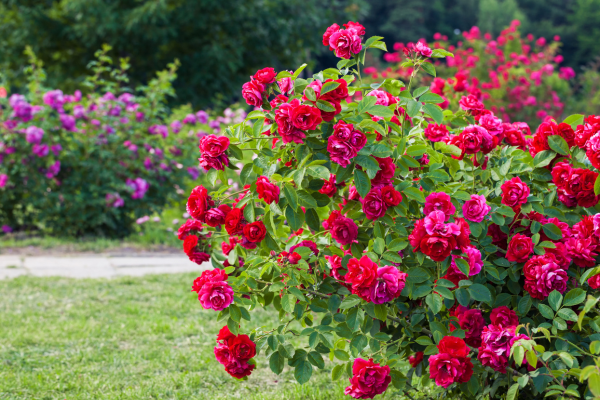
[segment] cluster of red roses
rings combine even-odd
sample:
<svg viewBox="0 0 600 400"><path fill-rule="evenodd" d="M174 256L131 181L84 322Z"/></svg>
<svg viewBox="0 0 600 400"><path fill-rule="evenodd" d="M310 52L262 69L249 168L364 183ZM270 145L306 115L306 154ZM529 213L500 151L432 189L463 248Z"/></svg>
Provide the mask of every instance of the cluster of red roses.
<svg viewBox="0 0 600 400"><path fill-rule="evenodd" d="M394 266L386 266L380 267L366 255L359 260L352 257L348 262L347 267L348 272L345 276L345 282L352 286L350 291L366 301L376 304L382 304L399 297L405 286L407 275L405 272L400 271Z"/></svg>
<svg viewBox="0 0 600 400"><path fill-rule="evenodd" d="M354 125L341 120L335 124L333 133L328 139L328 143L327 150L329 153L331 161L336 163L345 168L349 165L352 158L356 157L359 151L364 147L367 142L367 139L365 134L354 128Z"/></svg>
<svg viewBox="0 0 600 400"><path fill-rule="evenodd" d="M566 206L570 208L578 206L589 208L596 205L600 199L600 196L595 196L594 187L595 182L598 177L598 173L584 168L574 168L567 162L557 162L553 168L552 173L553 181L557 188L558 199Z"/></svg>
<svg viewBox="0 0 600 400"><path fill-rule="evenodd" d="M445 336L437 345L439 353L429 357L430 378L435 381L436 385L446 388L455 382L464 383L469 381L473 373L473 365L468 355L470 350L463 339L451 336Z"/></svg>
<svg viewBox="0 0 600 400"><path fill-rule="evenodd" d="M268 86L276 81L276 75L277 75L273 68L265 68L256 72L254 76L252 76L250 81L246 83L242 86L242 96L249 105L260 107L263 105L263 100L266 100L268 93ZM285 85L289 86L289 78L281 85ZM291 90L288 86L284 89Z"/></svg>
<svg viewBox="0 0 600 400"><path fill-rule="evenodd" d="M225 167L229 165L229 158L225 153L229 146L230 142L228 138L224 136L208 135L201 138L200 141L199 148L202 156L199 159L199 166L206 171L212 169L221 170L223 171Z"/></svg>
<svg viewBox="0 0 600 400"><path fill-rule="evenodd" d="M339 244L343 246L353 243L357 239L358 233L358 227L352 219L342 215L340 211L334 210L327 220L323 221L322 225L324 229L329 230L330 236Z"/></svg>
<svg viewBox="0 0 600 400"><path fill-rule="evenodd" d="M385 392L391 381L390 370L389 366L380 366L380 364L373 362L373 359L365 360L361 358L355 358L352 368L352 376L350 379L350 386L346 387L344 393L356 399L372 399L377 395Z"/></svg>
<svg viewBox="0 0 600 400"><path fill-rule="evenodd" d="M578 125L575 135L575 139L574 141L577 146L586 150L586 154L591 163L596 169L600 169L600 116L590 115L584 121L584 125Z"/></svg>
<svg viewBox="0 0 600 400"><path fill-rule="evenodd" d="M516 341L523 339L529 339L529 337L523 334L516 335L516 326L519 324L517 314L504 305L493 310L490 316L491 324L483 328L481 335L481 347L477 350L479 351L478 358L482 365L489 366L497 372L505 373L508 366L511 348Z"/></svg>
<svg viewBox="0 0 600 400"><path fill-rule="evenodd" d="M224 366L227 373L236 378L239 379L249 376L255 367L254 361L252 359L256 354L256 345L247 335L241 334L236 336L232 334L227 326L224 326L219 332L217 336L217 345L214 349L214 353L218 361Z"/></svg>
<svg viewBox="0 0 600 400"><path fill-rule="evenodd" d="M341 29L339 25L335 23L328 28L327 29L323 36L323 45L329 47L329 50L334 51L335 55L340 58L349 59L353 56L359 54L362 49L361 39L365 34L365 28L360 23L349 21L348 23L343 25L346 29Z"/></svg>
<svg viewBox="0 0 600 400"><path fill-rule="evenodd" d="M470 229L468 223L462 218L455 217L453 222L447 222L451 216L455 214L456 209L448 194L441 192L433 192L427 197L423 211L426 217L415 222L414 229L408 238L415 251L419 251L430 257L433 260L439 262L443 261L456 249L464 251L471 245L469 237L470 233Z"/></svg>
<svg viewBox="0 0 600 400"><path fill-rule="evenodd" d="M210 256L207 252L203 251L206 244L205 236L201 234L203 227L202 222L194 219L188 219L185 223L181 225L178 231L178 239L184 241L183 246L184 251L191 261L200 264L210 259ZM211 233L207 235L210 237Z"/></svg>
<svg viewBox="0 0 600 400"><path fill-rule="evenodd" d="M234 292L227 282L228 275L222 270L215 269L203 271L202 275L195 279L192 286L192 291L198 293L198 298L203 308L208 309L212 309L216 311L220 311L228 307L233 301Z"/></svg>

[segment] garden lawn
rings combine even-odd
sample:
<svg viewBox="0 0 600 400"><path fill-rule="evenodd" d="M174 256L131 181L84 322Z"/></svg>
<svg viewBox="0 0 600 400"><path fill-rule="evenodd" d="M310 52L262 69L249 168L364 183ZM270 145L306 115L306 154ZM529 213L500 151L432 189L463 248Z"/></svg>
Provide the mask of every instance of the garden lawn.
<svg viewBox="0 0 600 400"><path fill-rule="evenodd" d="M190 289L196 274L175 274L113 279L19 278L0 282L0 399L111 399L299 399L344 399L343 388L348 384L347 378L331 383L329 370L312 372L315 378L302 387L295 382L289 366L279 377L272 373L263 354L257 357L258 367L246 382L239 382L228 376L212 354L216 335L222 324L216 321L216 312L203 310ZM260 310L252 313L253 321L247 327L275 324L277 315Z"/></svg>

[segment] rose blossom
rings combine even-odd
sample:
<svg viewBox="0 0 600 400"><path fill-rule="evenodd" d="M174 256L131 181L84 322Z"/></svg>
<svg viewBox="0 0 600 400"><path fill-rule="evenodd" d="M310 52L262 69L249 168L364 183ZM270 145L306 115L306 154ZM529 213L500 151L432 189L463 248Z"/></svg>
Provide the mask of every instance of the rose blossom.
<svg viewBox="0 0 600 400"><path fill-rule="evenodd" d="M446 125L442 124L431 123L425 128L424 133L426 138L433 142L437 142L444 141L448 137L449 133Z"/></svg>
<svg viewBox="0 0 600 400"><path fill-rule="evenodd" d="M407 274L399 270L393 266L384 266L377 269L377 277L371 289L371 301L375 304L382 304L390 301L400 296L400 294L404 288L407 276Z"/></svg>
<svg viewBox="0 0 600 400"><path fill-rule="evenodd" d="M466 201L462 209L464 217L468 220L474 222L482 222L485 217L491 210L491 208L486 202L485 196L481 195L472 194L471 199Z"/></svg>
<svg viewBox="0 0 600 400"><path fill-rule="evenodd" d="M324 180L324 184L322 188L318 192L327 195L328 197L332 197L336 194L337 190L336 181L336 175L332 174L330 174L330 179L328 180Z"/></svg>
<svg viewBox="0 0 600 400"><path fill-rule="evenodd" d="M481 310L475 309L470 309L458 314L458 321L460 329L465 330L465 341L469 346L478 347L481 345L481 334L486 324L483 318ZM455 327L451 322L449 330L454 331Z"/></svg>
<svg viewBox="0 0 600 400"><path fill-rule="evenodd" d="M206 224L212 227L216 227L224 224L227 214L231 211L231 207L227 205L223 204L216 207L218 208L213 208L207 211L205 215L205 220Z"/></svg>
<svg viewBox="0 0 600 400"><path fill-rule="evenodd" d="M226 281L207 281L198 293L198 297L201 304L204 309L212 309L216 311L220 311L228 307L233 301L234 292L233 290Z"/></svg>
<svg viewBox="0 0 600 400"><path fill-rule="evenodd" d="M384 186L381 190L382 197L385 204L390 207L398 206L402 201L402 197L401 193L395 190L393 186Z"/></svg>
<svg viewBox="0 0 600 400"><path fill-rule="evenodd" d="M502 306L494 309L490 315L490 319L493 325L501 326L505 327L516 326L518 325L518 318L515 312L506 306Z"/></svg>
<svg viewBox="0 0 600 400"><path fill-rule="evenodd" d="M451 252L456 246L456 239L453 237L441 237L426 235L421 241L419 246L422 252L433 260L439 262L443 261L449 256Z"/></svg>
<svg viewBox="0 0 600 400"><path fill-rule="evenodd" d="M257 221L252 223L245 225L243 229L243 236L249 241L253 243L257 243L262 241L266 236L266 227L262 221Z"/></svg>
<svg viewBox="0 0 600 400"><path fill-rule="evenodd" d="M525 281L524 289L530 294L533 299L545 300L554 289L563 294L566 291L568 279L567 272L560 267L556 262L555 258L550 254L546 254L542 256L534 256L524 265L523 270Z"/></svg>
<svg viewBox="0 0 600 400"><path fill-rule="evenodd" d="M514 207L521 204L525 204L530 193L529 187L518 177L515 177L503 183L501 187L502 193L502 198L501 203L506 205L510 207Z"/></svg>
<svg viewBox="0 0 600 400"><path fill-rule="evenodd" d="M257 71L253 77L251 78L254 80L261 83L262 84L266 85L274 82L277 74L273 68L264 68L262 69Z"/></svg>
<svg viewBox="0 0 600 400"><path fill-rule="evenodd" d="M391 381L390 370L389 366L380 366L380 364L373 362L373 359L365 360L361 358L355 358L352 369L352 378L350 378L350 386L346 387L344 393L345 394L357 399L371 399L377 395L385 392L388 386Z"/></svg>
<svg viewBox="0 0 600 400"><path fill-rule="evenodd" d="M264 85L258 81L254 80L249 81L242 86L242 95L247 104L253 106L257 107L261 107L263 101L262 97L265 90Z"/></svg>
<svg viewBox="0 0 600 400"><path fill-rule="evenodd" d="M371 291L371 287L378 274L378 266L369 257L365 255L360 260L353 258L349 260L347 265L348 271L344 278L347 283L351 284L352 292L367 301L371 301L370 295Z"/></svg>
<svg viewBox="0 0 600 400"><path fill-rule="evenodd" d="M517 234L512 237L508 246L506 257L507 260L513 262L526 262L531 254L533 253L534 245L531 238L521 234Z"/></svg>
<svg viewBox="0 0 600 400"><path fill-rule="evenodd" d="M429 215L433 211L439 210L443 212L446 216L445 220L448 220L449 217L455 213L456 209L452 202L450 197L447 193L441 192L433 192L427 196L424 207L424 214Z"/></svg>
<svg viewBox="0 0 600 400"><path fill-rule="evenodd" d="M223 136L209 135L201 138L200 141L199 148L202 154L207 156L216 158L220 156L225 153L229 146L230 142L229 138Z"/></svg>
<svg viewBox="0 0 600 400"><path fill-rule="evenodd" d="M195 219L204 222L205 214L208 209L209 203L209 198L208 194L207 189L202 186L196 186L192 191L188 199L186 208L188 213Z"/></svg>
<svg viewBox="0 0 600 400"><path fill-rule="evenodd" d="M358 233L358 227L355 222L351 219L338 214L338 215L331 214L335 217L333 219L329 218L329 228L331 236L338 244L343 245L351 244L353 241L357 239Z"/></svg>
<svg viewBox="0 0 600 400"><path fill-rule="evenodd" d="M237 208L233 208L226 216L224 225L226 230L229 235L237 235L242 233L243 227L243 214L241 209Z"/></svg>
<svg viewBox="0 0 600 400"><path fill-rule="evenodd" d="M410 365L414 368L416 368L423 360L424 353L422 351L418 351L413 355L409 356L408 360Z"/></svg>
<svg viewBox="0 0 600 400"><path fill-rule="evenodd" d="M198 220L194 219L189 219L183 224L182 224L178 230L178 239L183 240L190 234L194 232L201 232L203 228L202 222Z"/></svg>
<svg viewBox="0 0 600 400"><path fill-rule="evenodd" d="M329 46L333 49L336 56L345 59L350 59L354 55L359 54L362 49L362 46L360 36L353 30L347 29L345 30L339 30L331 35L329 39Z"/></svg>
<svg viewBox="0 0 600 400"><path fill-rule="evenodd" d="M435 380L436 385L446 388L455 382L462 383L469 381L473 373L473 366L471 360L467 357L469 350L465 343L462 339L450 336L445 336L438 345L439 354L433 355L429 357L430 371L430 378Z"/></svg>
<svg viewBox="0 0 600 400"><path fill-rule="evenodd" d="M375 220L385 215L387 209L387 205L384 201L382 196L381 189L372 189L364 198L362 201L363 211L368 219Z"/></svg>
<svg viewBox="0 0 600 400"><path fill-rule="evenodd" d="M322 121L319 109L308 105L299 105L292 108L290 115L290 119L295 127L303 131L311 130L315 130Z"/></svg>
<svg viewBox="0 0 600 400"><path fill-rule="evenodd" d="M276 185L270 182L269 178L265 176L259 176L257 180L256 185L257 190L259 199L264 200L268 205L274 202L277 203L279 202L280 188Z"/></svg>
<svg viewBox="0 0 600 400"><path fill-rule="evenodd" d="M377 172L375 177L371 180L372 187L380 187L390 185L393 183L396 167L395 163L391 157L382 158L374 157L377 161L379 165L380 170Z"/></svg>

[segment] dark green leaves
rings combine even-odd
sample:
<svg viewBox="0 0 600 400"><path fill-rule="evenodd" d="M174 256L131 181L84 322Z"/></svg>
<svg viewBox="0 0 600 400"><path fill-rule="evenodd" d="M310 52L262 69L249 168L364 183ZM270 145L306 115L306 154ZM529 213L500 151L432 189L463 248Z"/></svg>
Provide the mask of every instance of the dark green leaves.
<svg viewBox="0 0 600 400"><path fill-rule="evenodd" d="M548 141L549 147L557 153L563 155L568 155L569 153L569 147L565 139L558 135L553 135L548 137Z"/></svg>
<svg viewBox="0 0 600 400"><path fill-rule="evenodd" d="M285 184L283 188L284 195L292 209L295 211L298 209L298 195L296 191L291 185L287 184Z"/></svg>
<svg viewBox="0 0 600 400"><path fill-rule="evenodd" d="M586 296L586 292L583 289L577 288L571 290L565 295L563 304L565 307L569 307L580 304L581 303L585 300Z"/></svg>
<svg viewBox="0 0 600 400"><path fill-rule="evenodd" d="M369 179L365 172L358 169L354 171L354 182L358 192L362 196L360 197L365 197L369 192L371 188L371 184Z"/></svg>
<svg viewBox="0 0 600 400"><path fill-rule="evenodd" d="M548 223L544 225L543 224L542 228L544 232L550 239L554 240L558 240L562 238L562 231L555 224L551 223Z"/></svg>
<svg viewBox="0 0 600 400"><path fill-rule="evenodd" d="M550 293L548 297L548 301L553 310L556 311L560 308L563 298L563 296L556 290L555 290Z"/></svg>
<svg viewBox="0 0 600 400"><path fill-rule="evenodd" d="M490 303L491 299L491 293L489 289L485 286L481 284L474 284L468 287L468 288L471 298L472 298L477 301L486 302Z"/></svg>
<svg viewBox="0 0 600 400"><path fill-rule="evenodd" d="M292 230L296 231L301 228L305 221L305 215L301 209L298 211L294 211L291 206L287 206L285 211L285 215L289 225Z"/></svg>
<svg viewBox="0 0 600 400"><path fill-rule="evenodd" d="M298 383L303 384L307 382L312 375L312 367L309 361L305 358L301 358L295 362L294 376Z"/></svg>
<svg viewBox="0 0 600 400"><path fill-rule="evenodd" d="M553 151L545 150L544 151L537 153L535 157L534 156L533 164L534 168L540 168L549 165L556 155Z"/></svg>

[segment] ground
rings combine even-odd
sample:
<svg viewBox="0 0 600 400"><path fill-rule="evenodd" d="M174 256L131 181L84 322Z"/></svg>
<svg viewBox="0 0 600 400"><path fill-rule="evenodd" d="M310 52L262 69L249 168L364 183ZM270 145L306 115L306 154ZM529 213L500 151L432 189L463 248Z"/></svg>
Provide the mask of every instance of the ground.
<svg viewBox="0 0 600 400"><path fill-rule="evenodd" d="M223 324L216 322L216 313L202 309L190 289L195 273L105 279L86 279L21 277L0 282L0 399L111 399L242 399L247 400L270 399L344 399L343 389L347 384L347 378L331 383L330 366L324 371L315 371L310 382L302 386L296 384L288 366L280 377L272 373L263 354L257 357L258 367L247 382L238 382L229 377L214 357L213 350L216 334ZM271 324L277 318L274 312L257 311L252 313L253 320L242 328ZM393 398L393 390L388 390L387 398Z"/></svg>

